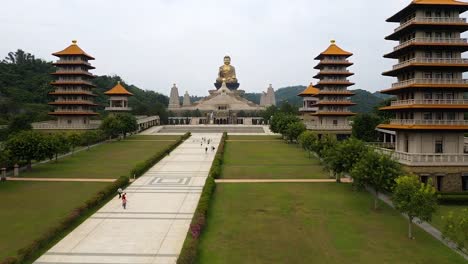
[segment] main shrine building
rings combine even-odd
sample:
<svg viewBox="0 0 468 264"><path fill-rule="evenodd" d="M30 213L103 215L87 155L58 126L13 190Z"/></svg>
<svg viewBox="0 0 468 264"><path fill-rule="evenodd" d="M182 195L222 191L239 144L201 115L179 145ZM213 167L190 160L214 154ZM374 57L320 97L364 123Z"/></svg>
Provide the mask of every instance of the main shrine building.
<svg viewBox="0 0 468 264"><path fill-rule="evenodd" d="M390 88L383 90L383 93L396 96L396 100L389 106L379 109L392 112L395 116L389 123L377 126L382 131L389 131L396 136L394 151L381 149L392 155L411 172L418 174L423 182L427 182L430 177L439 191L468 191L468 155L464 149L464 134L468 132L468 81L462 76L468 69L468 60L462 58L462 54L468 50L467 38L460 37L468 28L468 22L459 16L468 10L468 3L451 0L415 0L387 20L389 22L399 23L398 27L385 39L398 41L398 45L384 57L398 60L394 67L383 75L397 78Z"/></svg>

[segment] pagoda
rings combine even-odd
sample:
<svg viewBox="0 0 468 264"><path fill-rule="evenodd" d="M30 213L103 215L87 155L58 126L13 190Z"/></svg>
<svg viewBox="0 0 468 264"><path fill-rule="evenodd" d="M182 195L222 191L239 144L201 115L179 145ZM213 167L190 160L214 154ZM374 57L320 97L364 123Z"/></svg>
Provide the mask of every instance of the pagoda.
<svg viewBox="0 0 468 264"><path fill-rule="evenodd" d="M303 98L303 105L299 110L300 113L303 121L306 126L312 128L316 126L316 123L317 117L313 115L318 112L318 108L317 104L319 100L316 96L319 92L319 89L315 88L311 82L310 84L305 90L301 92L298 96Z"/></svg>
<svg viewBox="0 0 468 264"><path fill-rule="evenodd" d="M383 150L389 153L410 171L421 176L421 181L426 182L430 177L439 191L468 191L468 156L464 151L464 133L468 132L468 80L463 78L463 73L468 71L468 60L462 58L462 53L468 50L467 39L461 38L461 34L468 29L468 22L459 16L468 9L468 3L451 0L415 0L386 21L399 23L398 27L385 39L399 42L397 46L383 57L398 60L397 64L383 75L397 78L397 82L381 92L396 96L396 100L392 101L390 105L379 109L393 112L396 116L387 124L378 125L379 129L392 131L396 136L395 151Z"/></svg>
<svg viewBox="0 0 468 264"><path fill-rule="evenodd" d="M318 131L319 134L334 134L339 139L343 139L349 137L352 129L349 123L348 117L356 115L349 110L349 106L356 105L350 101L349 96L355 95L346 88L355 84L351 82L346 78L353 75L347 68L353 64L348 59L353 54L342 49L336 45L334 40L332 40L330 46L323 52L314 59L319 61L318 65L314 68L319 70L318 74L313 77L320 80L315 86L320 91L313 97L317 97L319 101L315 106L318 106L318 111L312 115L317 117L316 125L308 127L312 130Z"/></svg>
<svg viewBox="0 0 468 264"><path fill-rule="evenodd" d="M64 129L90 129L90 117L98 115L92 109L97 105L92 101L96 95L92 93L92 89L95 87L91 81L95 76L88 71L95 68L87 61L95 59L79 47L74 39L71 45L61 51L51 54L59 58L54 64L57 69L52 75L56 76L56 80L50 84L55 87L55 91L48 93L56 99L48 104L55 106L55 110L48 114L57 117L57 128Z"/></svg>
<svg viewBox="0 0 468 264"><path fill-rule="evenodd" d="M132 110L132 108L128 106L128 98L132 96L133 96L133 94L125 89L120 82L119 80L118 83L112 88L104 93L105 95L109 96L109 106L105 108L106 111L115 112L128 112Z"/></svg>

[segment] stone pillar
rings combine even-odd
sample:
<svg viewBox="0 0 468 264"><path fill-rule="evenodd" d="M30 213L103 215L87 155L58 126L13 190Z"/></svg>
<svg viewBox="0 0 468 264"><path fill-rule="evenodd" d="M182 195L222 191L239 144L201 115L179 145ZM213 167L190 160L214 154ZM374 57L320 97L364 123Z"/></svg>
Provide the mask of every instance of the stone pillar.
<svg viewBox="0 0 468 264"><path fill-rule="evenodd" d="M1 181L5 181L6 179L6 168L1 168L1 180L0 178Z"/></svg>
<svg viewBox="0 0 468 264"><path fill-rule="evenodd" d="M19 166L20 165L16 164L14 166L14 176L17 177L19 176Z"/></svg>

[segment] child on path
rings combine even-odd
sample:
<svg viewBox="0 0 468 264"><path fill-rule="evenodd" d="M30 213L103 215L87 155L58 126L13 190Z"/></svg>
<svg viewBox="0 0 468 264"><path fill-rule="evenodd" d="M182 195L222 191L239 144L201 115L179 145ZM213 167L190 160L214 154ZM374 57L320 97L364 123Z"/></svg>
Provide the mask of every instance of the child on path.
<svg viewBox="0 0 468 264"><path fill-rule="evenodd" d="M118 188L117 193L118 191L119 199L120 199L122 195L123 191L121 188Z"/></svg>
<svg viewBox="0 0 468 264"><path fill-rule="evenodd" d="M122 203L123 209L126 209L127 200L126 193L123 193L122 198Z"/></svg>

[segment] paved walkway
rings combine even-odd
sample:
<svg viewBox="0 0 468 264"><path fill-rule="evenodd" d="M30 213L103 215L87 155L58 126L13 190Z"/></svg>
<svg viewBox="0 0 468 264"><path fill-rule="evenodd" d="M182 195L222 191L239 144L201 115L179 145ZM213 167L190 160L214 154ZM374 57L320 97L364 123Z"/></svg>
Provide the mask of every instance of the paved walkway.
<svg viewBox="0 0 468 264"><path fill-rule="evenodd" d="M216 179L215 182L218 183L336 183L336 179ZM342 178L341 181L343 183L352 183L352 180L348 178Z"/></svg>
<svg viewBox="0 0 468 264"><path fill-rule="evenodd" d="M215 154L210 149L206 155L204 147L199 144L202 137L211 138L217 148L222 134L194 134L144 175L131 184L126 190L128 199L127 210L122 209L119 199L115 198L103 207L37 260L36 264L55 263L94 263L98 264L145 263L159 264L175 263L180 252L209 170Z"/></svg>

